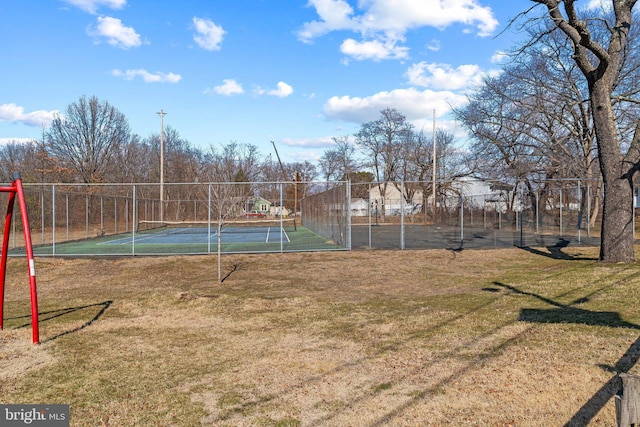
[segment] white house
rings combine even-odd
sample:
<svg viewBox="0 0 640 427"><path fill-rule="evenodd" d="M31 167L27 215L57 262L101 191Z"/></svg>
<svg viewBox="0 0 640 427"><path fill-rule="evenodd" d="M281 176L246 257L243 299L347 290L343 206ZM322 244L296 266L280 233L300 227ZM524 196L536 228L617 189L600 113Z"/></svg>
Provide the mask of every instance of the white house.
<svg viewBox="0 0 640 427"><path fill-rule="evenodd" d="M369 204L367 200L361 198L351 199L351 216L368 216L369 212Z"/></svg>
<svg viewBox="0 0 640 427"><path fill-rule="evenodd" d="M459 205L461 195L466 206L473 206L481 208L488 205L497 210L506 211L513 187L509 185L486 181L473 178L463 177L449 183L446 187L442 187L447 195L445 200L437 200L438 205L444 202L447 206L454 206ZM382 185L372 186L369 195L372 210L384 208L385 215L413 214L421 212L422 202L432 203L432 194L428 194L425 202L421 189L415 189L416 183L410 183L415 187L409 201L406 189L402 183L387 183L385 192Z"/></svg>
<svg viewBox="0 0 640 427"><path fill-rule="evenodd" d="M379 212L384 209L384 215L400 215L402 211L406 215L420 212L422 205L422 193L419 189L414 191L409 201L402 183L390 183L386 184L386 190L380 185L372 186L369 195L370 201L372 206L372 210L379 210Z"/></svg>

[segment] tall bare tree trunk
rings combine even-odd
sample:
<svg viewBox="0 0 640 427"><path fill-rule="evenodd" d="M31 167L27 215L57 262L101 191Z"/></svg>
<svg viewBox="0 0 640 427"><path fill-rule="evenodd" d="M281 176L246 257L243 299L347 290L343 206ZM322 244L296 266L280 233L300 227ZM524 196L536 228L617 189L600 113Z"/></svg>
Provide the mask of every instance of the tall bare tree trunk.
<svg viewBox="0 0 640 427"><path fill-rule="evenodd" d="M629 171L629 167L624 160L621 152L611 105L610 86L605 77L595 82L592 88L591 99L595 131L599 145L599 154L600 166L604 184L603 208L601 238L600 259L607 262L628 262L634 260L633 205L633 184Z"/></svg>
<svg viewBox="0 0 640 427"><path fill-rule="evenodd" d="M604 186L603 209L600 254L600 260L607 262L630 262L635 260L634 252L633 213L633 177L640 167L640 123L637 128L627 153L622 152L612 105L612 92L620 72L626 50L629 31L633 22L632 10L638 0L611 0L612 8L616 21L608 26L610 36L607 45L601 45L593 38L588 21L581 20L575 5L575 0L532 0L533 2L543 4L548 8L549 16L557 27L571 40L574 52L573 58L588 82L592 115L598 148L598 153ZM564 16L560 6L564 6Z"/></svg>

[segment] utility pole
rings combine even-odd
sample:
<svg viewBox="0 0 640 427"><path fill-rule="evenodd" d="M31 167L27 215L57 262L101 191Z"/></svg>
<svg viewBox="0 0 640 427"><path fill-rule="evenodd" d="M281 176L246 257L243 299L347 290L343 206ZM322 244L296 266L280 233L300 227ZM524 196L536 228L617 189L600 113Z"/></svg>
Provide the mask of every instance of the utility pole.
<svg viewBox="0 0 640 427"><path fill-rule="evenodd" d="M166 114L162 109L157 113L160 117L160 221L164 220L163 210L164 200L164 128L163 119Z"/></svg>
<svg viewBox="0 0 640 427"><path fill-rule="evenodd" d="M274 148L280 168L282 174L282 178L285 182L286 181L288 180L282 163L274 141L270 141Z"/></svg>
<svg viewBox="0 0 640 427"><path fill-rule="evenodd" d="M270 141L273 146L275 152L278 160L282 175L284 182L288 181L284 167L282 163L274 141ZM298 177L298 173L296 170L294 178L294 217L297 213L297 187ZM281 206L282 210L283 206Z"/></svg>

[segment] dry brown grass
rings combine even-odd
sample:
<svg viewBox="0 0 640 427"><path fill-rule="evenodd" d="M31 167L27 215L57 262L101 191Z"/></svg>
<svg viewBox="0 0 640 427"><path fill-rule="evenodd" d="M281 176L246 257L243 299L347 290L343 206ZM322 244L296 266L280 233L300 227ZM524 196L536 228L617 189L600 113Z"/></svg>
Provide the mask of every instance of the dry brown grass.
<svg viewBox="0 0 640 427"><path fill-rule="evenodd" d="M0 332L0 400L4 403L70 403L72 426L438 426L461 425L493 426L616 425L613 401L607 387L617 371L638 371L640 308L636 303L640 273L639 265L605 265L593 260L597 249L566 249L569 260L551 259L544 248L538 253L515 249L476 251L416 251L315 253L223 256L227 280L218 284L216 258L211 256L101 259L37 259L42 345L30 345L28 283L24 259L10 259L5 308L5 330Z"/></svg>

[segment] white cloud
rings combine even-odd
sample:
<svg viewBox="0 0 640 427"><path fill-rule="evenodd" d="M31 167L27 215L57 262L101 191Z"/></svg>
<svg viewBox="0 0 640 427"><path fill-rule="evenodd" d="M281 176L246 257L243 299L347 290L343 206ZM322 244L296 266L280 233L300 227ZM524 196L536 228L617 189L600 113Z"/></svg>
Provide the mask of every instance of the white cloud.
<svg viewBox="0 0 640 427"><path fill-rule="evenodd" d="M126 80L132 80L137 77L141 77L144 82L151 83L158 83L162 82L171 83L176 83L183 79L181 75L173 73L166 73L160 72L152 73L144 69L132 69L124 71L115 68L112 72L113 76L122 78Z"/></svg>
<svg viewBox="0 0 640 427"><path fill-rule="evenodd" d="M335 30L355 29L355 24L352 17L354 12L351 6L345 0L309 0L308 4L316 9L321 21L315 21L304 23L302 29L298 31L298 36L301 41L308 42L315 38Z"/></svg>
<svg viewBox="0 0 640 427"><path fill-rule="evenodd" d="M421 62L411 66L406 73L408 80L411 85L444 90L457 90L465 88L471 83L478 81L482 76L479 65L470 64L466 65L462 65L454 69L454 68L447 64L438 64Z"/></svg>
<svg viewBox="0 0 640 427"><path fill-rule="evenodd" d="M80 9L91 14L95 14L99 8L103 6L108 8L115 9L119 9L123 8L126 4L126 0L63 0L63 1Z"/></svg>
<svg viewBox="0 0 640 427"><path fill-rule="evenodd" d="M363 60L370 59L376 61L388 59L402 59L408 57L408 48L397 46L398 40L372 40L359 42L353 39L348 38L341 44L340 49L341 52L357 60Z"/></svg>
<svg viewBox="0 0 640 427"><path fill-rule="evenodd" d="M124 49L128 49L132 47L139 47L142 43L140 36L132 27L128 27L122 24L122 20L107 16L102 16L97 18L97 26L95 30L89 28L88 33L93 36L100 38L105 38L108 44Z"/></svg>
<svg viewBox="0 0 640 427"><path fill-rule="evenodd" d="M502 51L497 51L492 55L491 59L491 63L495 63L499 64L504 62L509 56L506 52Z"/></svg>
<svg viewBox="0 0 640 427"><path fill-rule="evenodd" d="M194 41L202 48L209 51L220 50L224 35L226 33L222 27L217 25L212 20L194 17L193 22L196 33L194 36Z"/></svg>
<svg viewBox="0 0 640 427"><path fill-rule="evenodd" d="M15 144L24 144L29 143L36 140L33 138L0 138L0 145Z"/></svg>
<svg viewBox="0 0 640 427"><path fill-rule="evenodd" d="M384 108L395 108L400 111L411 121L421 120L432 117L434 108L441 115L450 111L451 107L461 105L467 101L466 97L449 91L437 91L427 90L421 91L413 88L380 92L368 97L364 97L334 96L327 101L323 108L326 117L333 120L339 120L356 123L363 123L377 119Z"/></svg>
<svg viewBox="0 0 640 427"><path fill-rule="evenodd" d="M612 8L612 2L609 0L589 0L588 4L584 7L588 10L599 10L610 11Z"/></svg>
<svg viewBox="0 0 640 427"><path fill-rule="evenodd" d="M289 147L298 148L317 148L315 149L333 147L334 143L331 137L319 137L317 138L299 138L301 139L284 138L281 140L282 144Z"/></svg>
<svg viewBox="0 0 640 427"><path fill-rule="evenodd" d="M36 126L38 127L50 125L54 118L58 114L58 110L49 111L39 110L27 113L24 112L24 108L13 103L0 105L0 121L6 121L12 123L19 123L31 126Z"/></svg>
<svg viewBox="0 0 640 427"><path fill-rule="evenodd" d="M234 79L224 79L222 85L215 86L213 89L206 89L205 92L207 94L214 93L226 96L231 96L237 94L243 94L244 90L241 84L237 83Z"/></svg>
<svg viewBox="0 0 640 427"><path fill-rule="evenodd" d="M269 95L275 96L278 97L283 98L287 97L293 93L293 87L288 84L284 82L281 81L277 83L277 89L275 89L265 92Z"/></svg>
<svg viewBox="0 0 640 427"><path fill-rule="evenodd" d="M436 52L441 50L441 41L437 39L434 39L426 46L428 50Z"/></svg>
<svg viewBox="0 0 640 427"><path fill-rule="evenodd" d="M347 42L347 47L361 47L353 51L360 56L364 47L373 48L372 41L378 41L382 46L390 40L404 41L404 35L410 30L423 27L434 27L442 29L454 24L461 24L474 29L479 36L489 36L497 29L498 23L491 8L479 5L478 0L458 0L454 1L428 0L370 0L357 2L360 9L356 12L345 0L309 0L309 5L315 9L320 19L304 23L297 33L299 39L304 42L310 42L314 39L333 31L347 30L361 34L364 40L358 44L354 40ZM405 58L407 54L406 50L400 55L390 55L385 59L398 58ZM372 54L371 58L381 58Z"/></svg>

